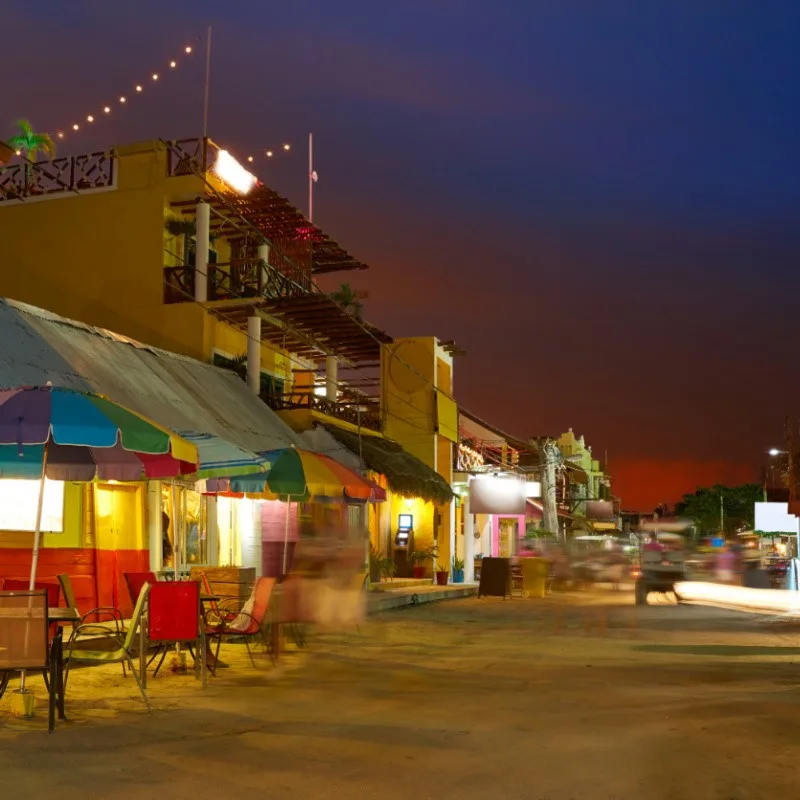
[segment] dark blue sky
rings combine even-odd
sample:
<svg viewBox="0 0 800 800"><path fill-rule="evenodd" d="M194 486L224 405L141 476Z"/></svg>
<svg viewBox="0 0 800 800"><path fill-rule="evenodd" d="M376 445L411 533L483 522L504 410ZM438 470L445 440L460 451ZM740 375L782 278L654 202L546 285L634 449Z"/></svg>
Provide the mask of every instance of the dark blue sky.
<svg viewBox="0 0 800 800"><path fill-rule="evenodd" d="M467 406L521 436L576 427L617 467L626 504L650 504L700 478L739 476L759 466L764 448L779 440L783 414L799 409L794 322L800 250L800 105L798 101L800 4L793 2L554 0L543 2L431 0L280 3L188 2L121 4L51 1L4 13L2 125L25 115L41 130L69 125L161 66L189 39L215 26L210 135L244 155L290 140L298 151L255 171L305 209L304 135L314 130L319 178L315 219L373 269L344 279L370 292L366 316L395 334L432 334L457 340L470 354L458 362L457 391ZM143 138L198 135L201 119L202 57L196 57L126 109L64 149L87 149ZM646 485L636 486L635 475L647 466Z"/></svg>

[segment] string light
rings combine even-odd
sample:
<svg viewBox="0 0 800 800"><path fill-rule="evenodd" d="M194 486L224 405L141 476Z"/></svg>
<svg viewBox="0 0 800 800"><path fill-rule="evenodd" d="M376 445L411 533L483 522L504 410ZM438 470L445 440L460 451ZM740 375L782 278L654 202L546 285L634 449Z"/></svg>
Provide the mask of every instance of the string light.
<svg viewBox="0 0 800 800"><path fill-rule="evenodd" d="M268 159L274 158L276 151L273 149L269 149L264 151L264 156ZM284 152L290 152L293 146L289 143L283 143L281 146L281 150ZM255 160L253 155L247 156L247 161L251 163Z"/></svg>
<svg viewBox="0 0 800 800"><path fill-rule="evenodd" d="M99 107L103 114L107 115L111 115L112 111L112 104L105 104ZM99 115L99 112L87 114L85 118L87 123L94 123ZM178 61L174 58L166 60L166 63L171 70L175 70L178 66ZM55 135L60 141L66 138L65 129L57 129ZM153 82L158 82L162 76L156 70L149 74ZM128 97L124 94L118 95L118 103L125 106L128 102ZM136 83L134 86L135 93L142 94L144 90L143 83ZM193 53L193 45L185 45L182 51L187 54ZM74 122L71 126L71 131L76 132L80 131L80 125ZM197 41L203 37L196 37Z"/></svg>

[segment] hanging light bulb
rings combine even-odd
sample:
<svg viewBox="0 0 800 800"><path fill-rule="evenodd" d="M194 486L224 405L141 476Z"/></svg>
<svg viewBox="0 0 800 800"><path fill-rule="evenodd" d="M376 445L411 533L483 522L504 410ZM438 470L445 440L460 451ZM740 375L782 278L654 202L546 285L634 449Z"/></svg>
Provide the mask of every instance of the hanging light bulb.
<svg viewBox="0 0 800 800"><path fill-rule="evenodd" d="M152 76L153 81L157 81L159 77L157 73L153 73Z"/></svg>
<svg viewBox="0 0 800 800"><path fill-rule="evenodd" d="M126 103L126 97L124 96L120 96L119 101L122 104Z"/></svg>
<svg viewBox="0 0 800 800"><path fill-rule="evenodd" d="M77 123L75 125L74 123L72 127L74 131L78 131L79 130L79 126Z"/></svg>
<svg viewBox="0 0 800 800"><path fill-rule="evenodd" d="M64 134L62 131L58 131L57 133L57 137L60 139L62 139L64 138Z"/></svg>
<svg viewBox="0 0 800 800"><path fill-rule="evenodd" d="M103 110L107 114L111 112L111 108L109 106L105 106Z"/></svg>
<svg viewBox="0 0 800 800"><path fill-rule="evenodd" d="M253 156L248 156L247 159L248 162L252 163L254 160Z"/></svg>
<svg viewBox="0 0 800 800"><path fill-rule="evenodd" d="M265 152L266 157L271 158L273 155L273 151L269 150Z"/></svg>
<svg viewBox="0 0 800 800"><path fill-rule="evenodd" d="M142 86L137 84L135 88L137 92L142 92L143 90Z"/></svg>
<svg viewBox="0 0 800 800"><path fill-rule="evenodd" d="M91 123L92 122L94 121L94 118L91 114L87 116L87 121Z"/></svg>
<svg viewBox="0 0 800 800"><path fill-rule="evenodd" d="M283 145L283 147L284 151L288 151L291 149L291 145L287 143Z"/></svg>
<svg viewBox="0 0 800 800"><path fill-rule="evenodd" d="M174 68L178 65L177 64L175 60L171 60L169 63L170 68Z"/></svg>
<svg viewBox="0 0 800 800"><path fill-rule="evenodd" d="M189 55L192 51L192 47L190 46L186 46L185 48L185 52Z"/></svg>

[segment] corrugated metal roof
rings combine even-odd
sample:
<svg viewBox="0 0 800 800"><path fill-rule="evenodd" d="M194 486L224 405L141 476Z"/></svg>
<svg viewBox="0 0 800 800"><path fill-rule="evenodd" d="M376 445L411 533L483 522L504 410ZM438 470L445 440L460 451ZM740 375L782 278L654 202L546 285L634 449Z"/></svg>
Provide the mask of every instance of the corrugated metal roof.
<svg viewBox="0 0 800 800"><path fill-rule="evenodd" d="M253 452L258 452L299 444L298 436L233 373L186 357L148 346L109 331L69 320L46 311L7 299L0 299L0 387L51 384L100 393L172 430L186 430L212 434Z"/></svg>

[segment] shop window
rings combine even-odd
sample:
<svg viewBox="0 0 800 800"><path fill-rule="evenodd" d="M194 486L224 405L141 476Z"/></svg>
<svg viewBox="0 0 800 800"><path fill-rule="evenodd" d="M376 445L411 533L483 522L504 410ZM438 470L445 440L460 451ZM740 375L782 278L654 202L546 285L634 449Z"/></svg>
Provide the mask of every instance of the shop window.
<svg viewBox="0 0 800 800"><path fill-rule="evenodd" d="M178 568L190 568L196 565L207 564L208 558L207 525L207 498L189 487L176 484L162 483L162 524L167 530L162 529L163 561L164 568L173 568L177 560Z"/></svg>

